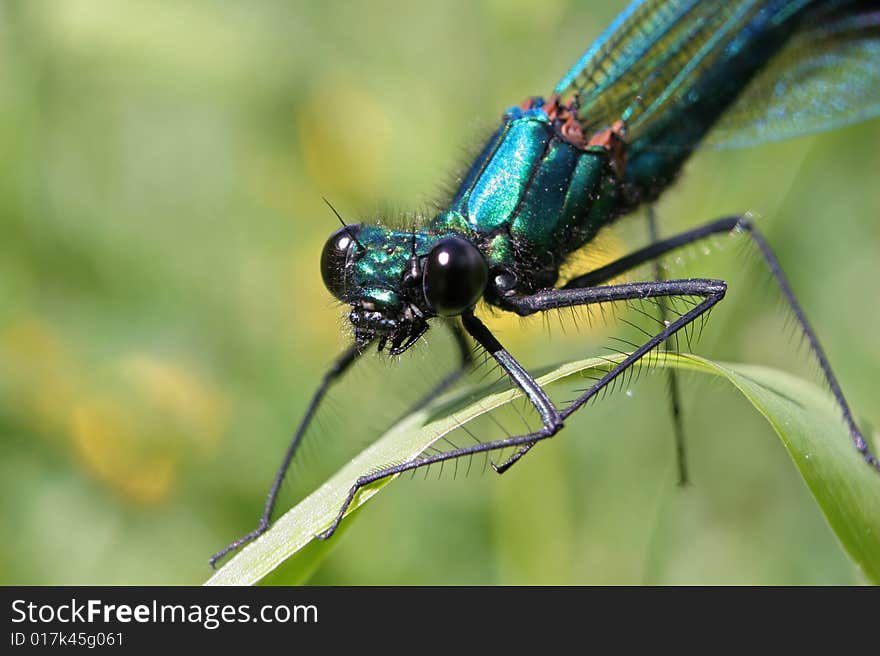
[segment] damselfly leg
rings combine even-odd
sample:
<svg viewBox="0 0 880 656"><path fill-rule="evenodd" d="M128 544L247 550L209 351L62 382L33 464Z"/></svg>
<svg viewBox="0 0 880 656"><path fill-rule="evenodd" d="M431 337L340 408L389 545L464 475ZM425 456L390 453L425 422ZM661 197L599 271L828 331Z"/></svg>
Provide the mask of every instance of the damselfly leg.
<svg viewBox="0 0 880 656"><path fill-rule="evenodd" d="M478 453L519 446L526 447L553 436L562 428L564 420L654 349L680 330L692 323L722 299L726 291L726 285L723 281L700 279L656 281L587 288L561 289L548 289L532 295L505 299L504 307L523 316L554 309L624 301L665 297L702 297L702 301L680 316L614 366L601 378L564 409L558 409L534 378L520 365L471 311L462 314L463 325L470 335L487 350L531 402L541 417L543 424L539 430L518 436L475 444L428 456L385 468L361 477L356 481L330 527L317 536L323 540L332 536L360 488L374 482L403 472Z"/></svg>
<svg viewBox="0 0 880 656"><path fill-rule="evenodd" d="M268 530L281 488L284 479L301 442L328 390L371 345L366 344L360 347L353 346L344 351L333 363L324 375L307 408L306 412L300 422L288 447L281 464L274 478L257 528L234 541L212 556L209 560L211 567L215 568L217 562L227 554L254 540ZM473 358L467 339L458 323L450 321L446 323L452 331L459 354L459 364L455 371L446 376L420 400L403 415L406 416L425 406L460 379L472 364Z"/></svg>
<svg viewBox="0 0 880 656"><path fill-rule="evenodd" d="M670 407L674 431L677 468L679 486L685 486L688 482L688 473L685 438L681 409L680 394L677 371L675 368L668 368L666 372L668 389L670 398ZM659 234L654 206L648 206L646 213L646 218L649 236L650 244L656 244L659 240ZM653 274L654 280L663 280L664 278L659 257L653 260ZM658 304L661 322L666 323L668 319L668 309L664 299L658 299ZM667 349L672 345L667 340Z"/></svg>
<svg viewBox="0 0 880 656"><path fill-rule="evenodd" d="M564 289L581 288L591 288L646 263L655 262L666 253L712 236L739 230L748 234L758 249L808 342L810 349L816 358L825 380L839 407L853 442L868 464L880 471L880 462L872 452L853 418L848 404L821 345L795 296L778 260L764 237L748 217L739 215L721 218L664 240L654 240L647 246L584 275L569 281ZM683 451L683 431L676 425L680 475L686 473ZM532 447L526 445L507 461L496 467L496 471L505 471ZM674 418L681 415L675 409L678 405L676 394L673 398L674 408Z"/></svg>
<svg viewBox="0 0 880 656"><path fill-rule="evenodd" d="M654 260L671 251L714 235L740 230L748 234L759 251L808 342L810 349L816 358L826 382L840 409L854 445L870 465L880 472L880 462L870 450L867 443L855 422L845 397L816 334L807 319L778 261L769 244L748 216L730 216L716 220L666 239L661 240L585 275L570 281L565 287L591 287L643 264Z"/></svg>
<svg viewBox="0 0 880 656"><path fill-rule="evenodd" d="M667 370L667 379L670 395L671 408L675 435L676 457L680 485L687 485L688 478L683 427L681 418L679 389L676 370L671 368ZM491 463L495 472L501 474L507 471L511 466L525 455L535 444L527 444L501 464ZM646 218L649 236L650 244L656 244L659 239L656 218L652 205L646 210ZM657 301L661 323L666 324L668 311L664 299L660 298ZM654 280L662 280L663 276L658 255L652 259ZM606 282L609 277L595 282Z"/></svg>
<svg viewBox="0 0 880 656"><path fill-rule="evenodd" d="M563 421L653 349L661 345L702 315L723 298L726 288L724 281L699 279L644 282L599 286L606 281L647 263L653 263L671 251L714 235L740 230L749 234L783 294L804 334L841 411L855 445L869 464L880 471L880 465L855 423L848 405L820 344L768 243L747 216L733 216L722 218L666 239L653 239L651 244L595 270L571 280L562 289L548 289L532 295L505 299L503 308L524 316L554 309L620 301L652 298L660 302L677 297L702 297L703 301L666 325L664 329L626 357L566 408L559 410L534 379L501 345L491 332L470 311L462 314L462 323L467 331L499 364L523 391L541 417L542 429L523 435L479 443L385 468L358 478L333 523L319 537L326 539L333 534L359 489L380 479L452 459L517 446L521 448L507 460L493 467L501 474L518 461L535 443L553 436L561 429ZM352 347L343 354L325 375L292 441L274 481L258 528L234 542L210 559L212 566L224 555L254 539L267 530L283 478L301 439L327 389L363 351ZM453 331L461 356L460 367L448 376L414 407L421 408L455 382L471 364L472 357L463 333L455 322L446 322ZM686 480L686 474L676 381L673 396L680 480Z"/></svg>
<svg viewBox="0 0 880 656"><path fill-rule="evenodd" d="M363 353L365 349L357 346L351 346L336 359L324 375L307 408L306 412L297 428L285 454L281 465L274 478L257 528L234 541L212 556L209 560L211 567L215 569L217 561L230 552L239 548L257 538L268 529L280 489L287 471L301 441L327 391L342 375Z"/></svg>

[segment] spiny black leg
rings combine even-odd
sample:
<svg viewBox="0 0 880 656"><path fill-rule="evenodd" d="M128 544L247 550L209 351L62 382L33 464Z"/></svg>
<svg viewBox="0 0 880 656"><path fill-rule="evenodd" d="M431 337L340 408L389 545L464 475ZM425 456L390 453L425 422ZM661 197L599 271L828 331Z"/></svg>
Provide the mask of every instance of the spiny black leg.
<svg viewBox="0 0 880 656"><path fill-rule="evenodd" d="M658 241L599 268L570 280L564 287L565 289L594 287L646 263L650 262L675 249L713 235L729 232L741 227L747 229L748 218L740 216L731 216L722 218L663 240Z"/></svg>
<svg viewBox="0 0 880 656"><path fill-rule="evenodd" d="M880 461L871 451L855 422L841 388L832 370L826 355L797 300L791 287L775 255L767 242L751 221L744 217L740 227L748 232L757 246L808 340L810 347L817 359L829 386L841 410L854 444L867 462L880 472Z"/></svg>
<svg viewBox="0 0 880 656"><path fill-rule="evenodd" d="M701 296L703 301L671 323L614 367L563 411L558 412L538 383L503 348L481 322L471 314L463 316L463 323L470 334L491 353L535 405L541 415L556 416L557 420L531 433L467 446L419 458L370 473L357 479L330 526L316 536L321 540L331 537L360 489L378 480L437 463L478 453L531 444L553 436L561 429L563 420L571 415L605 387L669 337L694 321L723 298L727 288L723 281L694 279L624 284L578 290L547 290L531 296L507 299L508 308L525 316L536 312L566 307L624 300L670 296Z"/></svg>
<svg viewBox="0 0 880 656"><path fill-rule="evenodd" d="M558 410L543 390L534 380L504 348L472 312L467 312L462 317L463 324L468 331L499 363L513 380L525 393L537 410L542 420L545 429L554 428L553 433L557 432L562 425ZM502 474L534 446L534 442L525 445L510 458L499 465L491 461L490 463L496 473Z"/></svg>
<svg viewBox="0 0 880 656"><path fill-rule="evenodd" d="M592 287L640 265L653 260L672 250L713 235L742 229L749 235L757 247L808 341L810 348L817 360L827 383L841 411L854 445L868 464L880 472L880 460L871 452L867 443L856 424L841 388L830 366L828 359L804 313L776 257L765 238L747 216L732 216L722 218L664 240L659 241L591 272L570 281L564 288L575 288Z"/></svg>
<svg viewBox="0 0 880 656"><path fill-rule="evenodd" d="M305 415L290 444L272 485L261 517L257 529L238 539L213 556L209 561L213 569L217 561L230 552L257 538L268 529L281 485L300 442L321 400L329 387L352 363L366 349L366 345L359 350L355 345L343 353L325 374L321 384L313 397ZM446 322L453 334L459 352L460 364L458 368L442 380L423 398L403 415L406 416L424 407L458 380L472 363L472 354L465 335L458 323L450 321Z"/></svg>
<svg viewBox="0 0 880 656"><path fill-rule="evenodd" d="M500 365L517 386L520 387L539 413L545 428L561 428L561 422L559 411L541 387L535 380L513 357L500 343L488 329L470 310L462 314L462 323L467 331Z"/></svg>
<svg viewBox="0 0 880 656"><path fill-rule="evenodd" d="M306 412L297 428L284 456L282 463L276 474L272 484L257 528L236 540L212 556L209 561L212 568L216 568L217 561L230 552L235 550L257 538L268 529L281 486L288 469L298 447L319 405L328 389L366 349L368 345L361 347L353 345L339 356L324 375L307 408Z"/></svg>
<svg viewBox="0 0 880 656"><path fill-rule="evenodd" d="M677 371L673 367L666 370L674 431L679 485L684 487L688 482L688 472L686 454L685 436L683 427ZM655 245L659 240L656 217L653 206L649 206L646 213L650 243ZM664 279L659 257L653 260L653 269L654 279L659 281ZM668 310L664 299L658 299L658 305L660 312L660 320L665 324L668 318ZM665 348L670 348L671 344L668 340Z"/></svg>
<svg viewBox="0 0 880 656"><path fill-rule="evenodd" d="M716 302L724 295L726 286L725 282L700 279L647 282L585 288L546 289L526 297L516 297L504 299L502 306L523 316L529 315L539 311L622 300L689 295L708 296L708 289L715 289L720 295ZM497 473L504 473L535 445L528 443L507 460L496 466L493 462L493 467ZM690 288L694 291L683 291Z"/></svg>
<svg viewBox="0 0 880 656"><path fill-rule="evenodd" d="M599 390L622 373L621 364L627 368L671 336L694 321L725 297L727 286L724 281L707 279L684 279L678 280L628 283L582 289L545 290L529 296L506 298L504 302L506 308L525 316L541 311L576 306L627 300L683 296L697 296L705 299L669 324L642 346L630 354L617 366L584 394L573 401L561 414L564 420L578 409Z"/></svg>
<svg viewBox="0 0 880 656"><path fill-rule="evenodd" d="M501 474L505 473L511 466L517 462L529 451L533 448L536 442L531 442L523 446L505 461L499 464L492 462L490 463L496 473Z"/></svg>

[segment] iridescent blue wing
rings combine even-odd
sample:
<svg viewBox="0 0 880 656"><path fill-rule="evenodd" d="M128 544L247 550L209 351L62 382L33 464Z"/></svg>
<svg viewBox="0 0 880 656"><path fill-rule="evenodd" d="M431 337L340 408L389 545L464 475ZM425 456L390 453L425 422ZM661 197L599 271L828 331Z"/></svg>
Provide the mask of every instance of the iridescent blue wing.
<svg viewBox="0 0 880 656"><path fill-rule="evenodd" d="M578 102L578 116L586 134L622 119L627 123L629 139L634 138L657 117L663 117L665 111L688 92L704 71L710 70L720 57L724 57L756 15L769 4L786 4L744 0L721 2L693 0L638 0L630 5L612 24L557 85L555 92L563 96L576 94ZM802 5L804 1L787 4Z"/></svg>
<svg viewBox="0 0 880 656"><path fill-rule="evenodd" d="M705 145L718 148L741 147L834 129L880 115L880 9L869 9L827 23L819 24L796 35L756 78L747 86L743 93L725 113L706 138Z"/></svg>
<svg viewBox="0 0 880 656"><path fill-rule="evenodd" d="M692 149L699 146L728 147L744 146L828 129L877 115L880 104L878 2L794 0L740 0L725 2L690 0L637 0L624 11L558 84L554 91L562 96L577 96L579 120L586 135L623 119L627 126L627 140L637 151Z"/></svg>

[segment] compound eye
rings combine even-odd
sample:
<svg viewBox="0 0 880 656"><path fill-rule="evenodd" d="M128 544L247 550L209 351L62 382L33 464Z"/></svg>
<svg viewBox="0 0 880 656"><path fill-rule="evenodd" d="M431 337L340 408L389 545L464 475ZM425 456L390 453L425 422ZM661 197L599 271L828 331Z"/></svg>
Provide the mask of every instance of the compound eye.
<svg viewBox="0 0 880 656"><path fill-rule="evenodd" d="M427 303L436 314L442 316L455 316L472 307L483 294L488 280L488 267L482 255L474 245L465 239L457 237L447 237L434 244L427 257L423 281L423 291Z"/></svg>
<svg viewBox="0 0 880 656"><path fill-rule="evenodd" d="M361 228L361 224L351 224L343 227L334 232L324 246L321 257L321 273L325 286L332 295L340 300L344 300L346 288L346 266L348 262L350 249L356 244L357 235Z"/></svg>

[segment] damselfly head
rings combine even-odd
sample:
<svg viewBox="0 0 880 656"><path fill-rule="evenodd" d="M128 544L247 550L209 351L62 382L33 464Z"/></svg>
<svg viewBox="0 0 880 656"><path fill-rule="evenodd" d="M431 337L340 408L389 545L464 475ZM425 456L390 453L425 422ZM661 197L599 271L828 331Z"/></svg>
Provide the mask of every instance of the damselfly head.
<svg viewBox="0 0 880 656"><path fill-rule="evenodd" d="M321 258L321 270L324 283L332 295L352 308L349 317L358 344L365 345L376 340L380 350L387 346L390 354L402 353L415 343L428 328L427 320L436 316L456 316L472 307L484 294L488 277L488 267L479 249L464 236L453 234L437 235L423 232L394 230L372 225L345 225L332 234L325 246Z"/></svg>

